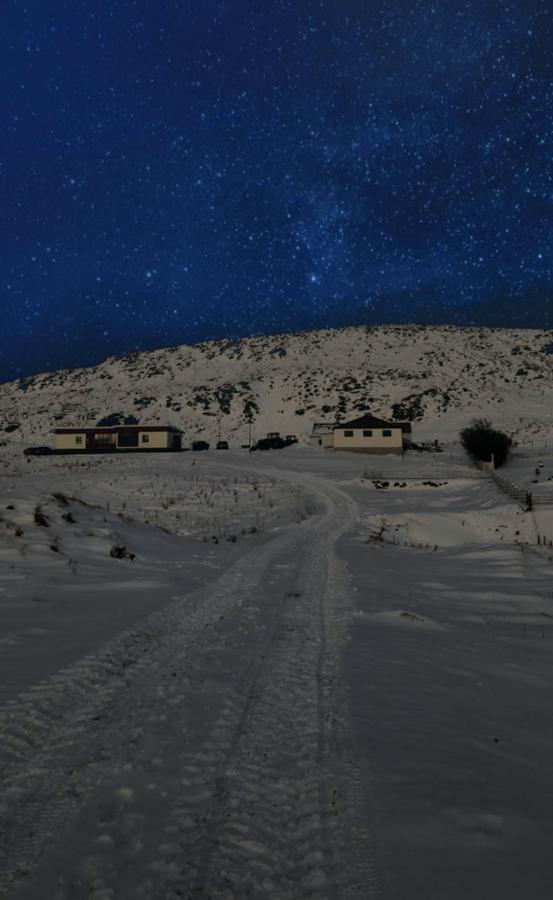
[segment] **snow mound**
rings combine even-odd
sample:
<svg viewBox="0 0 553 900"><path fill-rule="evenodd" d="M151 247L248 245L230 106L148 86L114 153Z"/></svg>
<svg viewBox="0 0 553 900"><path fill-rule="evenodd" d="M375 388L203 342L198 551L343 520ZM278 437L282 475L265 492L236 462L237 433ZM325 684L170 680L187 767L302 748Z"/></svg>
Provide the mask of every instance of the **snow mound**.
<svg viewBox="0 0 553 900"><path fill-rule="evenodd" d="M448 630L445 626L430 618L407 610L397 610L381 611L369 614L358 610L353 614L357 618L367 619L382 624L389 624L431 631L443 631Z"/></svg>
<svg viewBox="0 0 553 900"><path fill-rule="evenodd" d="M434 549L475 544L487 544L501 542L513 542L526 539L527 535L520 532L529 528L528 524L522 524L518 518L513 518L511 506L504 517L501 513L501 506L496 508L454 512L445 512L427 510L423 512L407 512L394 515L370 515L365 521L369 540L395 544L401 546L434 550Z"/></svg>

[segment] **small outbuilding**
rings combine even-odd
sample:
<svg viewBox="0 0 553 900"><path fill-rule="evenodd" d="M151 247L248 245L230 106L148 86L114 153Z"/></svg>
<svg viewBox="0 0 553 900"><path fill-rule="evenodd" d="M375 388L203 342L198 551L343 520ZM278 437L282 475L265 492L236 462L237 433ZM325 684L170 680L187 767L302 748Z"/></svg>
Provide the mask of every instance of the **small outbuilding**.
<svg viewBox="0 0 553 900"><path fill-rule="evenodd" d="M117 426L107 426L68 428L58 428L54 430L54 451L61 453L80 453L151 451L178 451L182 449L182 431L174 426L119 425Z"/></svg>
<svg viewBox="0 0 553 900"><path fill-rule="evenodd" d="M334 445L334 425L327 423L315 423L309 438L310 445L328 448L332 448Z"/></svg>
<svg viewBox="0 0 553 900"><path fill-rule="evenodd" d="M411 425L407 422L390 422L375 417L369 414L366 414L348 422L339 423L333 427L333 445L335 450L381 454L396 453L401 453L404 448L405 436L411 432Z"/></svg>

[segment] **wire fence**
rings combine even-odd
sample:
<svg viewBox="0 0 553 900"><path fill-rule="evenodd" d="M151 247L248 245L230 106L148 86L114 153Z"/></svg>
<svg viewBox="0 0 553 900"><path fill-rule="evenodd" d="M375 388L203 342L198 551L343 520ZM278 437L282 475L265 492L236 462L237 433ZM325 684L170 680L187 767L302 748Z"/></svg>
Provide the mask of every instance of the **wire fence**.
<svg viewBox="0 0 553 900"><path fill-rule="evenodd" d="M533 490L529 491L531 497L532 507L533 509L537 506L553 506L553 486L546 485L548 486L542 486L537 490Z"/></svg>
<svg viewBox="0 0 553 900"><path fill-rule="evenodd" d="M431 471L426 469L415 472L411 470L407 475L400 470L393 472L388 472L377 469L364 471L363 476L366 480L383 481L395 482L396 481L418 481L431 479L440 481L469 480L481 479L486 477L484 473L477 469L467 467L463 470L450 468L436 468Z"/></svg>
<svg viewBox="0 0 553 900"><path fill-rule="evenodd" d="M490 470L489 475L503 492L513 499L525 510L531 510L533 507L533 500L531 492L522 486L501 475L498 475L496 471Z"/></svg>

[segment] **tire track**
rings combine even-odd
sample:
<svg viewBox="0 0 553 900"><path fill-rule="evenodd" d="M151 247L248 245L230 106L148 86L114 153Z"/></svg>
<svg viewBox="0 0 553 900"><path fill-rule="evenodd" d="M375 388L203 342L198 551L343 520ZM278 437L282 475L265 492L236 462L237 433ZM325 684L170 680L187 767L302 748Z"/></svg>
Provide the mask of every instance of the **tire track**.
<svg viewBox="0 0 553 900"><path fill-rule="evenodd" d="M1 712L2 781L0 792L0 895L13 891L15 885L32 870L52 839L58 825L73 820L87 797L101 780L120 748L125 746L129 725L129 708L132 698L147 693L152 671L172 668L189 653L192 657L204 634L234 608L243 608L243 596L251 593L276 555L303 536L304 524L247 553L206 592L198 592L151 615L97 652L93 653L22 695Z"/></svg>
<svg viewBox="0 0 553 900"><path fill-rule="evenodd" d="M21 897L30 900L133 896L139 900L199 898L278 900L380 900L384 895L379 853L349 725L348 700L340 679L340 662L350 617L347 582L333 550L356 517L355 505L337 488L300 474L289 477L324 502L324 512L245 555L207 591L179 602L152 617L113 644L59 676L51 696L48 684L27 693L23 713L12 712L11 740L29 738L26 769L6 782L7 802L0 810L0 832L7 836L0 845L0 892L14 891L41 856L39 879L29 879ZM265 596L270 575L278 583L279 597L271 607ZM46 854L60 823L75 823L73 828ZM57 704L60 719L48 730L49 704ZM68 697L77 698L73 713L65 706ZM41 751L38 736L48 732L48 741ZM71 686L76 671L82 680Z"/></svg>
<svg viewBox="0 0 553 900"><path fill-rule="evenodd" d="M334 555L334 543L349 527L353 511L341 493L332 491L331 498L342 503L330 532L311 547L302 573L297 605L288 607L285 626L289 635L280 652L276 648L270 665L260 675L257 702L247 713L247 729L230 758L223 778L225 787L203 841L203 854L194 891L201 896L232 900L243 897L291 900L310 897L332 900L382 897L382 884L377 862L378 852L371 835L359 771L355 769L349 743L349 761L345 760L346 742L338 727L337 711L345 699L339 695L338 664L347 611L338 589L342 588Z"/></svg>

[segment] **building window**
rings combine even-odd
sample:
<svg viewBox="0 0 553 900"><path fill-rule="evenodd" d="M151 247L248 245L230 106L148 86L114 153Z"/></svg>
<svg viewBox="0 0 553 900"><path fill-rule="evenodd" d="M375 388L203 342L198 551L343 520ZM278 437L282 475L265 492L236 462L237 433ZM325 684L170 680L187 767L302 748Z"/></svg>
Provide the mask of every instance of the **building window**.
<svg viewBox="0 0 553 900"><path fill-rule="evenodd" d="M109 432L98 432L94 434L94 441L96 445L101 446L114 446L116 442L116 434Z"/></svg>
<svg viewBox="0 0 553 900"><path fill-rule="evenodd" d="M354 436L354 432L351 430L345 430L344 433L344 437L352 437Z"/></svg>
<svg viewBox="0 0 553 900"><path fill-rule="evenodd" d="M82 445L83 441L83 437L81 436L76 436L75 439L75 443L78 445Z"/></svg>
<svg viewBox="0 0 553 900"><path fill-rule="evenodd" d="M389 430L383 430L382 433L383 437L388 437L392 436L392 431L388 429Z"/></svg>
<svg viewBox="0 0 553 900"><path fill-rule="evenodd" d="M373 431L371 430L363 430L363 436L366 437L372 437L373 435Z"/></svg>
<svg viewBox="0 0 553 900"><path fill-rule="evenodd" d="M142 434L141 437L141 442L144 443L149 443L149 434Z"/></svg>

